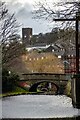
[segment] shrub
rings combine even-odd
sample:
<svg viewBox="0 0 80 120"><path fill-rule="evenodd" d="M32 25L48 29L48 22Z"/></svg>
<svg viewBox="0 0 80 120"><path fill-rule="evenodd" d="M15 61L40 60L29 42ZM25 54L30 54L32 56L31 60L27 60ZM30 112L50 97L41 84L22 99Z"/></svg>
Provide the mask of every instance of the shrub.
<svg viewBox="0 0 80 120"><path fill-rule="evenodd" d="M3 69L2 72L2 93L9 92L13 91L15 89L15 85L17 81L18 79L19 81L19 76L12 72L10 74L9 71L7 69Z"/></svg>
<svg viewBox="0 0 80 120"><path fill-rule="evenodd" d="M69 80L66 86L65 93L67 96L71 96L71 81Z"/></svg>

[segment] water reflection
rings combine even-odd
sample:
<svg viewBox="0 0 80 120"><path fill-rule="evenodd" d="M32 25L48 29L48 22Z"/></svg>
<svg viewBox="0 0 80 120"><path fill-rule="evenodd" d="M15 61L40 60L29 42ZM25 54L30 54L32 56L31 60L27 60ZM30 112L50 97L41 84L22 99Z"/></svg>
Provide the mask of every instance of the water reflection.
<svg viewBox="0 0 80 120"><path fill-rule="evenodd" d="M61 96L57 95L58 96L52 95L20 95L22 96L18 96L3 98L2 107L2 116L3 118L8 120L11 119L20 119L25 120L23 119L28 120L30 117L30 120L38 120L37 118L39 118L39 120L44 120L44 119L47 120L76 120L76 119L80 120L80 116L79 118L80 113L79 113L80 111L72 106L72 102L71 98L64 96L65 95Z"/></svg>

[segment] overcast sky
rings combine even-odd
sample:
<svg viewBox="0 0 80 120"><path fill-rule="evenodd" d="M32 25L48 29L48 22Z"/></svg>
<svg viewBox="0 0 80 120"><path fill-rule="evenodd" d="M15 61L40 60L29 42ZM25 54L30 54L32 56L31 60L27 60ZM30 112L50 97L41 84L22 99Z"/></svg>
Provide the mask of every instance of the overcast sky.
<svg viewBox="0 0 80 120"><path fill-rule="evenodd" d="M51 30L53 26L53 25L48 22L50 21L40 20L36 20L32 19L32 15L33 16L31 12L32 12L34 8L33 7L34 3L35 5L35 1L38 2L39 0L2 0L6 2L7 2L8 8L10 11L10 12L14 13L15 12L16 17L18 21L18 22L22 24L22 27L29 27L33 28L33 34L45 33L51 31ZM58 0L46 0L47 1L50 3L53 1L60 1ZM40 1L44 1L44 0L40 0ZM20 33L21 35L21 32Z"/></svg>

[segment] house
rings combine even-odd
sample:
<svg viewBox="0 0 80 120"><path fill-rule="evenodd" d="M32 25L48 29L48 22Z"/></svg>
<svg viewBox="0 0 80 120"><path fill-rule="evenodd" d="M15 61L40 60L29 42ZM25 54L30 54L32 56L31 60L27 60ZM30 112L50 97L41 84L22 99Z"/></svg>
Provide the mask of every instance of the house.
<svg viewBox="0 0 80 120"><path fill-rule="evenodd" d="M53 52L55 50L53 46L51 45L49 45L45 50L45 52Z"/></svg>

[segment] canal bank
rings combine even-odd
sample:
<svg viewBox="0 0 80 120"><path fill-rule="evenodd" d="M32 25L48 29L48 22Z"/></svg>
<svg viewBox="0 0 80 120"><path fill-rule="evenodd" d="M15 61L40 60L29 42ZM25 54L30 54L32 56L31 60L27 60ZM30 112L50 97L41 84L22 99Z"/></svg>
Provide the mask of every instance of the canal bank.
<svg viewBox="0 0 80 120"><path fill-rule="evenodd" d="M76 117L70 118L69 117L65 118L37 118L33 119L35 118L31 119L33 118L27 118L29 119L25 118L13 118L15 119L11 118L4 118L1 120L80 120L80 116Z"/></svg>

